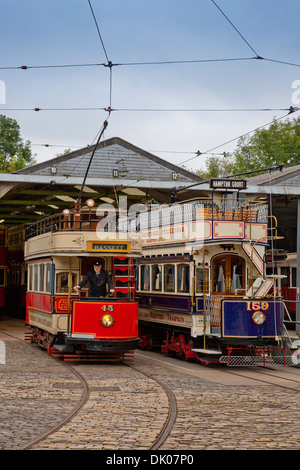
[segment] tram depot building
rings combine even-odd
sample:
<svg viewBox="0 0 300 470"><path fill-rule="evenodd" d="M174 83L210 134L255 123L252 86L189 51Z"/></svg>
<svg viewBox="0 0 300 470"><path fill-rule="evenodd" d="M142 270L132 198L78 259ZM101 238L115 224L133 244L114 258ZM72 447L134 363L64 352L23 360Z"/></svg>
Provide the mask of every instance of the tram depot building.
<svg viewBox="0 0 300 470"><path fill-rule="evenodd" d="M82 188L81 201L82 210L90 211L84 203L90 199L95 200L94 213L99 205L108 204L117 208L121 199L126 202L125 210L136 204L171 204L193 199L221 198L225 201L238 198L249 202L265 200L269 207L269 215L273 221L273 228L277 236L273 247L276 253L285 254L278 262L278 268L284 259L284 264L281 268L281 273L289 273L282 283L282 287L290 287L294 289L294 301L297 290L297 253L300 248L300 219L300 165L277 171L272 171L244 180L244 186L228 184L222 180L215 184L149 153L119 138L111 138L100 143L96 149L91 146L52 159L32 166L14 173L0 174L0 216L1 244L7 246L7 255L0 260L0 281L6 290L2 307L7 315L25 315L22 309L26 287L26 268L24 262L25 229L20 229L52 214L61 213L65 209L73 210ZM87 176L86 173L92 153L93 157ZM23 285L23 291L15 287ZM300 320L298 312L295 319ZM298 267L298 281L300 275ZM82 189L85 176L85 183Z"/></svg>

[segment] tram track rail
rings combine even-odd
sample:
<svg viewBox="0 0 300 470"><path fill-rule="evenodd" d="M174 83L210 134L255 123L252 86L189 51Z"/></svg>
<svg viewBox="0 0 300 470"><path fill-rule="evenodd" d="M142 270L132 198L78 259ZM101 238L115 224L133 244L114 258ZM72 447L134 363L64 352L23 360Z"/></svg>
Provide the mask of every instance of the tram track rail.
<svg viewBox="0 0 300 470"><path fill-rule="evenodd" d="M159 448L165 441L171 432L177 417L177 404L175 396L170 388L164 384L158 379L150 375L131 365L128 366L133 369L159 384L163 389L168 397L169 407L169 411L168 416L164 425L162 428L160 433L151 446L148 450L158 450Z"/></svg>
<svg viewBox="0 0 300 470"><path fill-rule="evenodd" d="M298 376L293 372L293 368L288 367L280 369L269 367L259 367L235 370L237 368L222 367L221 373L243 378L261 385L267 385L279 388L299 394L300 392L300 375ZM155 382L164 390L168 400L168 410L166 420L154 441L150 444L146 450L158 450L163 444L171 433L177 418L178 409L175 395L169 387L155 376L151 374L144 372L141 368L129 363L122 363L127 367ZM48 437L52 435L65 426L82 410L89 400L90 392L89 384L83 375L73 367L62 362L62 365L78 379L82 388L82 393L79 401L64 419L22 446L19 450L29 450L33 448ZM1 333L23 342L25 341L17 337L12 334L1 331ZM199 365L199 371L208 369ZM176 367L184 368L182 366L185 362L177 361L182 365ZM164 362L163 356L158 362ZM195 375L195 369L193 369L193 375ZM281 373L284 371L288 371L288 373ZM199 377L202 375L200 371Z"/></svg>
<svg viewBox="0 0 300 470"><path fill-rule="evenodd" d="M89 398L90 390L87 382L81 373L77 371L70 365L62 364L79 379L83 388L83 392L80 401L74 408L62 421L50 428L50 429L31 441L25 444L20 450L29 450L36 445L65 426L83 409ZM156 382L165 392L168 398L169 406L169 412L166 420L158 436L147 450L158 450L160 446L164 443L171 431L175 422L177 415L177 408L175 396L169 387L168 387L159 380L131 365L125 364L125 365L148 378Z"/></svg>
<svg viewBox="0 0 300 470"><path fill-rule="evenodd" d="M69 423L85 406L89 399L90 393L90 389L87 381L83 375L73 367L71 365L63 363L61 364L79 380L82 388L82 394L80 400L66 417L65 417L59 422L35 438L21 446L19 450L30 450L48 437L55 433ZM175 396L170 388L160 380L130 364L122 363L126 366L158 384L164 391L168 399L169 408L168 415L164 424L156 439L155 439L147 450L158 450L161 445L165 442L171 431L176 420L177 414L177 405ZM7 332L1 331L1 334L8 336L22 342L25 341L16 336Z"/></svg>
<svg viewBox="0 0 300 470"><path fill-rule="evenodd" d="M20 450L28 450L59 430L60 429L71 421L79 412L85 405L89 399L90 391L88 384L84 377L77 371L71 366L63 364L70 372L71 372L80 380L83 390L83 392L80 400L70 413L61 421L57 424L52 427L47 431L43 433L38 437L29 442L22 446Z"/></svg>
<svg viewBox="0 0 300 470"><path fill-rule="evenodd" d="M284 379L286 381L293 382L299 386L299 388L292 387L290 386L277 383L274 381L258 378L252 375L247 375L242 373L236 373L238 372L231 370L226 371L226 372L232 375L240 377L249 378L252 380L268 385L270 385L285 389L286 390L293 391L297 393L300 393L300 378L299 376L299 380L296 380L288 377L284 377L284 378L278 375L273 374L269 374L264 370L255 370L255 374L262 375L282 380ZM269 370L272 370L276 371L276 369L273 369L269 368Z"/></svg>

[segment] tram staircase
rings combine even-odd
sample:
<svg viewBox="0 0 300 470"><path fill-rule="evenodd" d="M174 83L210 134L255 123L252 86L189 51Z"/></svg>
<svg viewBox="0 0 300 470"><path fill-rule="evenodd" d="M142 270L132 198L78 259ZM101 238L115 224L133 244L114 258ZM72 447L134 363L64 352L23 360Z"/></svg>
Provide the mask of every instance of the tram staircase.
<svg viewBox="0 0 300 470"><path fill-rule="evenodd" d="M241 245L243 249L254 265L260 274L253 283L249 290L248 290L245 297L251 297L255 298L259 297L263 297L268 294L268 293L274 286L274 277L264 277L264 265L263 260L256 248L249 242L245 242Z"/></svg>

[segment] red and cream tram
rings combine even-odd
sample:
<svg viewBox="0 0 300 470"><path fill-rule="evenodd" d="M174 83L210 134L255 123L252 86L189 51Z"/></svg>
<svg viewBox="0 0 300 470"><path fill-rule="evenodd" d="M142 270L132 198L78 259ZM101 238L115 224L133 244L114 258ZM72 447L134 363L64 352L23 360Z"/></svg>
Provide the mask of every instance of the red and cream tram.
<svg viewBox="0 0 300 470"><path fill-rule="evenodd" d="M195 358L204 363L225 363L229 365L247 365L265 363L271 356L278 357L277 361L285 362L285 351L282 298L278 296L277 284L279 276L266 274L264 253L272 237L277 236L270 226L267 205L225 198L208 198L152 208L140 215L140 222L144 256L138 260L137 287L139 300L140 348L151 349L155 344L160 345L163 353L176 354L185 359Z"/></svg>
<svg viewBox="0 0 300 470"><path fill-rule="evenodd" d="M116 232L98 231L99 220L90 220L91 215L67 213L53 216L42 220L27 228L27 240L25 244L25 257L28 273L28 284L26 304L26 322L31 328L31 342L37 343L48 350L50 355L63 356L65 360L90 359L96 358L110 360L122 358L126 352L134 350L138 343L138 305L135 295L133 268L133 257L139 257L141 246L137 239L131 240L127 234L120 235ZM76 293L73 289L93 266L96 260L101 261L102 265L108 272L114 284L114 297L88 297L88 285Z"/></svg>

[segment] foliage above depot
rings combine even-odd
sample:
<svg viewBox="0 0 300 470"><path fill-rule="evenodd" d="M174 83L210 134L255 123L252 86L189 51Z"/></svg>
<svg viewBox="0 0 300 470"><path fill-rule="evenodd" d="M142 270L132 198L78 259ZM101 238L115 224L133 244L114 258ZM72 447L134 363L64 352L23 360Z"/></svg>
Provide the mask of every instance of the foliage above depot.
<svg viewBox="0 0 300 470"><path fill-rule="evenodd" d="M199 175L206 178L215 177L223 177L236 174L253 171L279 165L283 163L286 168L300 164L300 117L286 122L280 122L274 119L268 129L262 129L256 130L252 136L244 136L239 139L236 150L231 153L224 153L223 157L211 157L207 159L205 171L196 171Z"/></svg>
<svg viewBox="0 0 300 470"><path fill-rule="evenodd" d="M20 127L16 120L7 117L3 115L0 115L0 172L4 173L17 171L23 168L30 166L36 162L30 148L30 141L23 142L20 133Z"/></svg>

